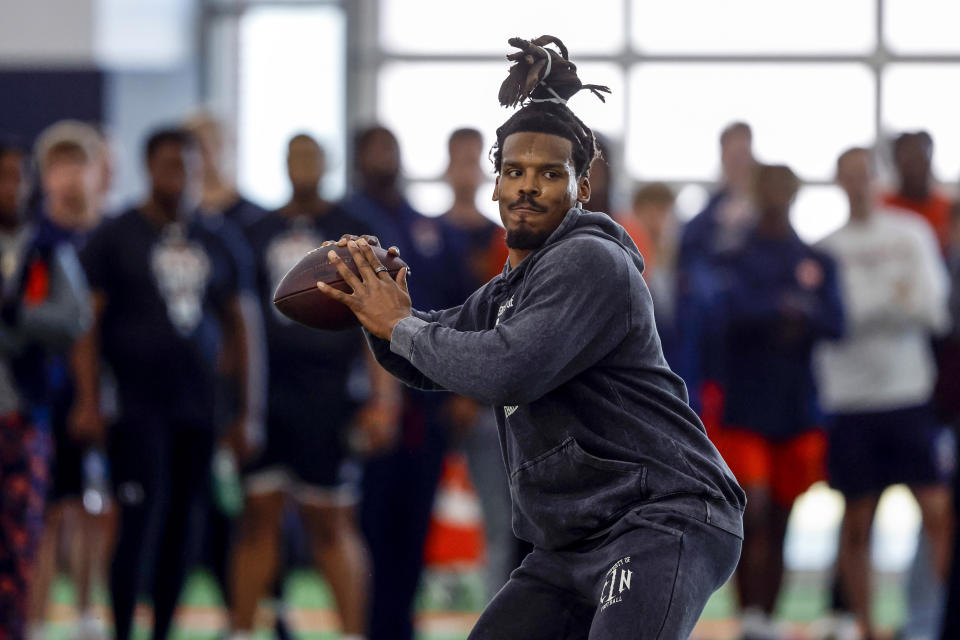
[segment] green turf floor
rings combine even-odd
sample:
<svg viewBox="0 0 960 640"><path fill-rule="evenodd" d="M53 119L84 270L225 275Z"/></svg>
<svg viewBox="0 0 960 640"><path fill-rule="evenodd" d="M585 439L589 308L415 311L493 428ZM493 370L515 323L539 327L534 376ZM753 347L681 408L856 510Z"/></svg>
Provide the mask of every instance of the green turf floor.
<svg viewBox="0 0 960 640"><path fill-rule="evenodd" d="M483 606L483 591L481 577L475 573L454 573L434 572L427 575L417 599L418 612L435 613L477 612ZM778 609L778 616L782 619L800 623L812 622L822 616L826 610L828 598L822 575L804 573L789 576ZM326 584L313 570L298 570L290 573L285 583L284 600L289 609L311 612L332 610L332 596ZM894 629L903 620L904 612L901 579L895 576L881 576L877 581L875 612L880 628ZM187 612L212 612L218 615L222 600L219 590L209 573L198 571L191 576L184 595L184 604ZM48 624L48 640L71 640L73 624L67 612L72 611L74 591L69 581L61 577L54 585L52 599L61 618ZM733 616L733 593L729 586L714 594L703 615L703 620L726 620ZM221 631L210 629L210 622L205 622L202 629L180 628L174 635L175 640L213 640L221 637ZM463 640L465 632L436 632L420 634L419 640ZM333 640L339 636L334 632L308 631L297 634L304 640ZM149 635L146 629L138 629L135 640L147 640ZM258 640L268 640L273 634L264 629L256 636ZM105 595L102 591L95 597L100 602L105 602Z"/></svg>

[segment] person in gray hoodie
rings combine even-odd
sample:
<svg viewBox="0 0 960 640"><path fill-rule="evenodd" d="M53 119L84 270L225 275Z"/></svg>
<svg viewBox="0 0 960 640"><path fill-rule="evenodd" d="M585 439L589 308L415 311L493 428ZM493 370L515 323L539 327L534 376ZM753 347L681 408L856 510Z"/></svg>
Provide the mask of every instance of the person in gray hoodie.
<svg viewBox="0 0 960 640"><path fill-rule="evenodd" d="M498 175L494 193L507 233L509 260L502 272L455 309L425 312L411 309L404 269L393 280L372 253L373 238L343 237L359 270L359 278L331 251L329 257L353 291L347 295L318 282L320 290L349 306L366 329L368 343L380 363L403 382L424 389L446 389L495 407L513 504L513 529L535 547L480 617L469 638L688 638L709 596L731 576L741 552L744 494L689 406L685 384L667 367L656 330L650 294L642 279L643 259L624 229L606 215L581 209L590 197L589 166L597 151L593 134L564 104L583 85L570 79L564 47L562 59L550 52L558 77L545 87L542 64L539 83L521 97L533 99L498 129L493 156ZM533 57L545 49L521 40Z"/></svg>

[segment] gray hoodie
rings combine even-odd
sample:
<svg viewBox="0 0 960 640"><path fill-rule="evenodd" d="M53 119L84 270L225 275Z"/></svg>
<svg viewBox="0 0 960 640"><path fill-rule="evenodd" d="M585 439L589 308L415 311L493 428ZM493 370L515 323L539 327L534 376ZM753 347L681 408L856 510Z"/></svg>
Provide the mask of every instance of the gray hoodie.
<svg viewBox="0 0 960 640"><path fill-rule="evenodd" d="M390 342L366 335L376 358L389 371L409 385L428 390L449 390L495 407L513 502L513 528L517 536L545 549L558 549L598 535L631 509L648 502L664 501L705 511L709 521L741 537L744 494L688 404L684 383L667 367L655 327L651 297L642 277L643 258L623 228L606 215L573 208L544 244L513 269L509 267L469 297L460 308L415 313L396 324Z"/></svg>

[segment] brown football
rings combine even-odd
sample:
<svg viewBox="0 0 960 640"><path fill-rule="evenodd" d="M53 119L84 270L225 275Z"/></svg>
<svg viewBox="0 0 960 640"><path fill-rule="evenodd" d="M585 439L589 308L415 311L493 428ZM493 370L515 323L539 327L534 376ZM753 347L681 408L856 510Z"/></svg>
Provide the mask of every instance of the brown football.
<svg viewBox="0 0 960 640"><path fill-rule="evenodd" d="M278 310L290 319L309 327L326 330L339 330L359 325L356 317L348 307L321 292L316 286L318 281L350 294L351 289L328 258L329 251L333 250L354 273L360 275L348 248L331 245L311 250L279 282L273 300ZM389 275L395 278L400 269L407 265L399 258L378 247L373 247L374 253L382 265L387 267Z"/></svg>

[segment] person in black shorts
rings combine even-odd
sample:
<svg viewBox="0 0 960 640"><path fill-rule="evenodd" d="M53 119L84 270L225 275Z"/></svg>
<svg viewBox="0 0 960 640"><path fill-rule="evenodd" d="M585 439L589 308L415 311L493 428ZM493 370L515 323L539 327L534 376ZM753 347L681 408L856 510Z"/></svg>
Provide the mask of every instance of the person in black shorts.
<svg viewBox="0 0 960 640"><path fill-rule="evenodd" d="M877 205L873 151L855 147L844 152L837 160L837 181L847 194L850 216L848 223L819 242L818 247L837 261L847 324L843 339L822 343L817 352L818 391L822 408L827 412L828 444L827 465L829 482L846 500L838 552L838 575L865 638L872 638L870 541L874 516L882 491L895 484L906 483L918 501L937 583L946 579L949 568L952 523L949 472L952 465L952 448L932 406L937 371L930 340L950 326L948 312L949 278L941 258L934 230L925 219L887 205Z"/></svg>
<svg viewBox="0 0 960 640"><path fill-rule="evenodd" d="M566 106L566 100L585 87L596 92L609 89L581 84L561 42L546 35L534 41L510 39L521 51L509 57L517 63L499 91L502 105L525 105L499 128L492 158L498 175L494 193L506 229L509 260L502 274L475 292L462 306L429 312L412 309L403 268L393 280L371 250L372 238L342 237L359 269L359 278L331 251L330 258L353 291L349 295L318 282L318 289L350 307L365 327L370 346L380 363L405 383L427 390L449 390L495 407L513 503L513 531L535 547L475 623L470 639L688 639L708 599L732 574L741 550L744 494L688 403L686 388L662 356L650 295L642 279L643 259L623 228L606 215L583 210L590 197L589 167L597 149L592 131ZM560 53L539 46L554 43Z"/></svg>
<svg viewBox="0 0 960 640"><path fill-rule="evenodd" d="M283 509L288 494L297 502L306 525L314 558L330 585L338 606L345 638L361 637L365 630L367 566L366 550L354 519L359 496L360 468L355 449L374 450L390 444L399 404L398 384L366 355L360 329L332 332L303 328L280 314L272 304L273 293L284 274L326 238L367 227L338 206L322 199L317 191L324 172L324 152L314 138L302 133L289 141L287 163L293 194L289 204L262 217L246 230L255 256L257 284L261 294L268 353L268 390L266 439L263 451L244 470L246 502L232 559L232 624L235 638L247 637L252 631L257 602L267 591L276 573Z"/></svg>
<svg viewBox="0 0 960 640"><path fill-rule="evenodd" d="M100 225L81 255L92 291L96 318L93 330L78 344L76 429L94 436L104 430L96 382L101 358L110 365L117 379L118 417L106 432L115 499L119 508L120 531L109 574L116 638L125 640L131 636L134 608L140 592L153 596L154 638L166 638L200 529L199 519L207 493L215 437L214 418L218 359L223 349L239 360L237 385L243 394L247 378L245 344L239 340L227 345L229 337L244 335L238 290L237 265L222 240L190 215L195 208L198 155L192 137L181 129L160 129L147 138L145 156L151 191L144 203ZM242 429L247 417L240 415L230 432Z"/></svg>

